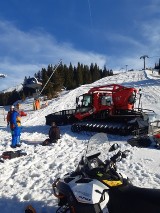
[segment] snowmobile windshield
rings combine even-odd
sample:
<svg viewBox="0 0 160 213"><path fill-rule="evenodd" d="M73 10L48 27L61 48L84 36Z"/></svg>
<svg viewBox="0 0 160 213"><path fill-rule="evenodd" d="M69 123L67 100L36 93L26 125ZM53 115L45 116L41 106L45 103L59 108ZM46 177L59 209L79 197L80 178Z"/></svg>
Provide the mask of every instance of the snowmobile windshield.
<svg viewBox="0 0 160 213"><path fill-rule="evenodd" d="M92 161L92 168L96 168L98 165L95 159L99 158L99 159L103 160L106 159L109 152L110 147L111 147L109 142L108 137L106 133L98 133L94 135L93 135L88 142L88 145L86 150L86 154L85 156L87 159Z"/></svg>
<svg viewBox="0 0 160 213"><path fill-rule="evenodd" d="M92 153L94 154L102 151L103 150L103 146L107 146L108 151L110 147L108 137L106 133L98 133L94 135L93 135L88 142L88 145L86 151L86 156L89 155L93 154Z"/></svg>
<svg viewBox="0 0 160 213"><path fill-rule="evenodd" d="M100 157L103 149L104 143L106 147L107 145L108 147L107 154L110 147L108 141L108 139L107 134L103 133L98 133L94 135L93 135L88 142L87 146L83 154L83 156L81 156L81 160L80 160L76 169L76 173L86 173L86 172L98 167L101 162L101 161ZM103 159L106 159L106 154L105 152L105 158Z"/></svg>
<svg viewBox="0 0 160 213"><path fill-rule="evenodd" d="M90 174L96 172L97 169L104 168L105 165L106 167L106 163L107 161L109 166L110 159L113 155L112 151L114 151L118 149L119 147L118 143L117 145L116 143L111 145L108 139L108 137L106 133L98 133L94 135L93 135L88 142L87 146L83 155L80 161L76 170L76 172Z"/></svg>

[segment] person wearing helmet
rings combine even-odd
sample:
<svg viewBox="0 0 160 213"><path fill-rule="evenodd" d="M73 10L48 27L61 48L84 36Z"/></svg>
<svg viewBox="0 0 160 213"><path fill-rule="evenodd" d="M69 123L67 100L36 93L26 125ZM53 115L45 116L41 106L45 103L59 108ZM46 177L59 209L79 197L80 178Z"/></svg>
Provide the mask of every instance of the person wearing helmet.
<svg viewBox="0 0 160 213"><path fill-rule="evenodd" d="M7 125L10 125L11 132L12 136L12 140L11 147L14 148L18 147L20 146L20 142L21 126L21 119L19 114L15 109L13 105L10 108L10 110L7 115Z"/></svg>

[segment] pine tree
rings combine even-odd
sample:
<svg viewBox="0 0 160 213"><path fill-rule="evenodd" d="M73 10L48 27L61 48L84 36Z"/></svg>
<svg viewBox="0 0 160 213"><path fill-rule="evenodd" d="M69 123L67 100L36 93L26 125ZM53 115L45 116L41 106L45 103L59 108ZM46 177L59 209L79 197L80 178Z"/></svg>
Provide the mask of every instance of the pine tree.
<svg viewBox="0 0 160 213"><path fill-rule="evenodd" d="M83 84L83 65L78 62L77 69L77 85L79 86Z"/></svg>
<svg viewBox="0 0 160 213"><path fill-rule="evenodd" d="M84 84L88 84L92 83L92 78L91 73L89 69L89 66L87 65L84 66L83 76Z"/></svg>

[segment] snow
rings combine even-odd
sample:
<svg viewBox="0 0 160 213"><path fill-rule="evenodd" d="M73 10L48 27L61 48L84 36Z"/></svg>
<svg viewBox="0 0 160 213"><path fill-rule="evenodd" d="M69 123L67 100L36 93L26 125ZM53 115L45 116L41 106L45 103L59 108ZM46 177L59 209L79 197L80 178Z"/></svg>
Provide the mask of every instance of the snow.
<svg viewBox="0 0 160 213"><path fill-rule="evenodd" d="M49 105L45 108L41 109L37 111L33 111L33 98L27 99L21 103L21 107L28 115L22 118L22 132L21 137L22 147L15 150L22 149L27 152L27 156L17 158L0 163L0 208L2 213L20 213L24 212L25 207L29 204L33 205L36 209L38 213L52 213L56 212L57 204L57 199L53 196L52 189L52 182L58 177L62 177L66 173L74 170L79 160L87 145L88 141L92 135L84 133L82 134L72 133L69 126L60 126L61 138L58 143L45 147L40 145L48 136L48 132L50 127L45 124L46 121L45 116L51 113L66 109L74 109L76 97L86 92L94 86L109 84L115 83L142 89L142 98L143 108L154 110L159 117L160 113L160 77L155 73L148 70L143 70L139 71L131 71L125 72L112 76L104 78L89 85L83 85L74 90L62 92L56 99L49 101ZM149 148L143 148L133 147L128 144L127 140L129 137L110 135L106 135L106 139L108 136L109 144L116 143L120 145L122 150L131 150L128 158L117 164L119 171L128 176L134 185L141 187L152 188L160 188L160 163L159 158L160 154L160 150L154 148L154 146ZM11 132L4 119L7 113L8 107L5 108L5 112L0 106L0 152L12 150L10 147L11 141ZM107 139L105 144L104 142L99 145L99 149L103 154L103 158L107 160L107 150L108 143Z"/></svg>

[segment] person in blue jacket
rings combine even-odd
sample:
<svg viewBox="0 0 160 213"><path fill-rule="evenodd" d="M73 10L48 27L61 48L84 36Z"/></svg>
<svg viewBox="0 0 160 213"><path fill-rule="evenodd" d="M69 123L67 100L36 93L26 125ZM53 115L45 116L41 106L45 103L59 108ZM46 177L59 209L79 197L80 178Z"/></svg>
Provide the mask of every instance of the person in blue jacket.
<svg viewBox="0 0 160 213"><path fill-rule="evenodd" d="M20 142L21 126L21 119L19 113L15 110L14 109L10 115L9 121L10 125L11 132L12 136L12 140L11 147L14 148L19 147L21 145Z"/></svg>

